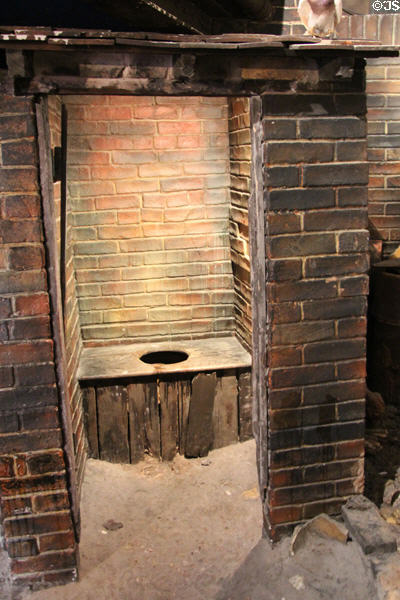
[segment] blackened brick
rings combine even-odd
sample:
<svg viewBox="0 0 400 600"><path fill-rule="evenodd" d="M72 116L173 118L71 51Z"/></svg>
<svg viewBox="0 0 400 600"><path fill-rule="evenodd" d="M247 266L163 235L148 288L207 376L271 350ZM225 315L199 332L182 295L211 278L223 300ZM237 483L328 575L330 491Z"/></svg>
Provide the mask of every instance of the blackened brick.
<svg viewBox="0 0 400 600"><path fill-rule="evenodd" d="M11 433L19 431L18 419L17 414L12 412L8 412L0 411L0 433Z"/></svg>
<svg viewBox="0 0 400 600"><path fill-rule="evenodd" d="M368 163L362 162L357 163L335 164L308 165L303 167L303 184L306 186L319 186L324 185L329 186L333 185L368 184Z"/></svg>
<svg viewBox="0 0 400 600"><path fill-rule="evenodd" d="M332 95L302 94L284 94L274 95L274 94L263 96L263 115L295 115L297 116L306 115L316 116L327 114L336 114L334 102Z"/></svg>
<svg viewBox="0 0 400 600"><path fill-rule="evenodd" d="M60 430L51 430L49 431L32 431L28 433L15 434L5 435L0 438L0 453L15 452L24 452L59 447L62 442L62 436Z"/></svg>
<svg viewBox="0 0 400 600"><path fill-rule="evenodd" d="M32 556L35 556L39 553L36 540L34 538L18 541L11 540L7 542L7 547L8 553L11 558L20 558Z"/></svg>
<svg viewBox="0 0 400 600"><path fill-rule="evenodd" d="M292 213L272 213L268 215L268 230L270 235L289 233L293 233L300 232L301 228L301 222L300 215Z"/></svg>
<svg viewBox="0 0 400 600"><path fill-rule="evenodd" d="M0 319L4 319L10 316L11 312L11 303L9 298L0 298Z"/></svg>
<svg viewBox="0 0 400 600"><path fill-rule="evenodd" d="M338 323L338 337L342 338L349 337L362 337L366 335L367 327L367 321L366 317L355 318L341 319Z"/></svg>
<svg viewBox="0 0 400 600"><path fill-rule="evenodd" d="M350 402L340 403L338 406L338 420L342 422L345 421L349 421L360 420L365 418L365 400L360 400L355 402ZM346 476L344 474L343 478Z"/></svg>
<svg viewBox="0 0 400 600"><path fill-rule="evenodd" d="M301 443L302 437L302 433L301 429L297 428L287 429L278 430L270 432L269 441L269 450L273 451L280 449L298 447Z"/></svg>
<svg viewBox="0 0 400 600"><path fill-rule="evenodd" d="M280 468L292 466L299 466L316 463L326 463L332 461L335 456L335 445L331 445L315 446L298 448L294 449L278 450L271 454L272 468Z"/></svg>
<svg viewBox="0 0 400 600"><path fill-rule="evenodd" d="M274 348L269 351L268 356L268 362L269 366L273 367L292 366L300 365L302 362L302 358L301 349L294 347L286 347L284 348Z"/></svg>
<svg viewBox="0 0 400 600"><path fill-rule="evenodd" d="M57 472L65 470L65 465L63 456L63 452L60 450L56 452L50 452L42 454L38 453L26 458L26 463L28 467L29 471L31 475L39 475L41 474Z"/></svg>
<svg viewBox="0 0 400 600"><path fill-rule="evenodd" d="M299 407L302 402L302 395L301 388L297 387L293 388L279 390L271 389L269 392L269 407L272 409L280 409L294 407Z"/></svg>
<svg viewBox="0 0 400 600"><path fill-rule="evenodd" d="M75 552L72 550L65 550L56 552L39 554L38 556L19 560L14 558L11 563L11 572L14 574L19 574L31 572L54 571L76 566L76 561Z"/></svg>
<svg viewBox="0 0 400 600"><path fill-rule="evenodd" d="M55 386L36 386L38 387L18 388L10 390L0 390L0 409L7 410L13 410L30 409L35 407L52 406L56 406L58 403L58 398L57 391Z"/></svg>
<svg viewBox="0 0 400 600"><path fill-rule="evenodd" d="M44 362L52 360L53 356L53 345L51 341L39 341L41 342L15 343L11 343L0 346L0 364L5 365L22 364L36 362Z"/></svg>
<svg viewBox="0 0 400 600"><path fill-rule="evenodd" d="M335 334L334 325L333 321L329 322L330 321L318 322L312 323L307 323L303 322L291 324L272 325L272 344L279 345L301 343L333 338Z"/></svg>
<svg viewBox="0 0 400 600"><path fill-rule="evenodd" d="M0 488L5 496L10 496L26 494L31 494L46 491L61 489L65 489L66 485L65 474L53 474L51 475L43 475L35 477L27 477L19 479L4 479L0 481ZM14 527L14 533L12 533L8 530L6 534L14 536L25 535L31 533L35 533L34 529L28 529L24 532L21 528L19 532L17 532ZM15 525L18 527L24 525L24 521L20 521ZM26 523L30 524L35 522L28 519Z"/></svg>
<svg viewBox="0 0 400 600"><path fill-rule="evenodd" d="M315 444L332 443L346 440L363 438L364 434L364 421L360 422L348 422L332 425L326 425L318 427L311 427L303 430L303 440L304 444Z"/></svg>
<svg viewBox="0 0 400 600"><path fill-rule="evenodd" d="M349 229L364 229L367 227L368 221L367 211L362 209L354 210L327 210L313 211L309 212L304 215L304 229L307 231L323 231Z"/></svg>
<svg viewBox="0 0 400 600"><path fill-rule="evenodd" d="M355 399L359 399L365 396L365 381L350 381L348 382L330 382L319 385L308 385L303 389L304 401L304 405L319 404L338 402Z"/></svg>
<svg viewBox="0 0 400 600"><path fill-rule="evenodd" d="M273 369L271 373L271 382L273 387L278 388L285 388L297 385L304 385L333 380L334 378L334 368L332 364L328 364L324 365L321 365L317 368L309 366L295 367L280 369Z"/></svg>
<svg viewBox="0 0 400 600"><path fill-rule="evenodd" d="M67 509L69 506L69 501L68 496L66 492L61 492L59 493L55 493L35 495L33 499L33 505L35 513L51 512L59 510Z"/></svg>
<svg viewBox="0 0 400 600"><path fill-rule="evenodd" d="M36 192L38 188L37 175L36 169L31 167L15 168L9 167L8 169L4 168L0 170L0 192L17 192L23 193L32 192Z"/></svg>
<svg viewBox="0 0 400 600"><path fill-rule="evenodd" d="M60 425L58 413L58 408L54 406L55 407L51 407L32 409L25 409L20 413L21 430L31 430L52 429L56 428Z"/></svg>
<svg viewBox="0 0 400 600"><path fill-rule="evenodd" d="M342 443L338 444L336 448L337 456L339 459L343 459L357 457L364 457L364 451L365 445L363 439L358 440L349 441Z"/></svg>
<svg viewBox="0 0 400 600"><path fill-rule="evenodd" d="M338 190L338 205L343 207L348 206L367 206L368 200L368 191L367 187L352 187L348 188L342 188Z"/></svg>
<svg viewBox="0 0 400 600"><path fill-rule="evenodd" d="M40 552L45 552L50 551L61 550L74 547L75 543L74 535L72 531L64 532L47 535L43 535L39 537L39 544Z"/></svg>
<svg viewBox="0 0 400 600"><path fill-rule="evenodd" d="M41 269L44 265L44 256L42 247L29 246L10 248L9 254L10 268L17 270L22 270Z"/></svg>
<svg viewBox="0 0 400 600"><path fill-rule="evenodd" d="M334 234L324 234L297 235L277 236L270 239L270 249L271 257L275 258L288 257L306 256L314 254L322 254L335 253L336 249L336 242Z"/></svg>
<svg viewBox="0 0 400 600"><path fill-rule="evenodd" d="M310 320L329 319L364 315L366 311L367 302L365 297L351 297L349 298L338 298L332 299L328 302L324 301L316 301L304 302L303 307L304 320Z"/></svg>
<svg viewBox="0 0 400 600"><path fill-rule="evenodd" d="M55 383L55 366L51 363L45 364L27 365L14 367L16 383L19 386L28 386L30 385L35 386Z"/></svg>
<svg viewBox="0 0 400 600"><path fill-rule="evenodd" d="M369 290L369 278L366 276L358 277L352 277L341 279L339 283L339 296L348 296L367 295Z"/></svg>
<svg viewBox="0 0 400 600"><path fill-rule="evenodd" d="M294 139L296 136L296 121L292 119L264 119L263 122L264 139Z"/></svg>
<svg viewBox="0 0 400 600"><path fill-rule="evenodd" d="M24 496L25 497L13 498L2 498L1 503L1 509L3 518L4 518L26 514L32 514L32 501L30 497Z"/></svg>
<svg viewBox="0 0 400 600"><path fill-rule="evenodd" d="M337 364L337 368L338 378L340 380L357 379L361 379L366 377L366 358L357 360L353 360Z"/></svg>
<svg viewBox="0 0 400 600"><path fill-rule="evenodd" d="M315 138L319 139L362 138L366 135L366 125L364 120L354 117L336 118L338 117L327 117L325 118L304 119L300 120L300 136L307 139Z"/></svg>
<svg viewBox="0 0 400 600"><path fill-rule="evenodd" d="M3 388L10 387L14 384L13 370L11 367L0 367L0 388Z"/></svg>
<svg viewBox="0 0 400 600"><path fill-rule="evenodd" d="M296 322L300 320L301 316L301 311L299 303L289 302L282 302L282 303L274 305L270 307L270 312L271 318L275 324L281 323L285 323Z"/></svg>
<svg viewBox="0 0 400 600"><path fill-rule="evenodd" d="M49 299L48 294L44 293L38 294L18 296L15 299L15 304L16 308L15 313L18 316L22 316L45 315L49 314Z"/></svg>
<svg viewBox="0 0 400 600"><path fill-rule="evenodd" d="M44 316L42 317L36 317L14 320L8 323L9 334L10 340L39 339L47 339L51 337L50 322L49 317Z"/></svg>
<svg viewBox="0 0 400 600"><path fill-rule="evenodd" d="M271 500L278 505L295 504L334 496L334 485L331 483L320 483L316 484L313 484L289 487L290 488L279 488L271 491Z"/></svg>
<svg viewBox="0 0 400 600"><path fill-rule="evenodd" d="M337 160L345 162L346 161L363 161L367 160L367 147L365 141L347 141L343 142L337 142Z"/></svg>
<svg viewBox="0 0 400 600"><path fill-rule="evenodd" d="M46 288L46 275L44 271L38 271L14 272L6 272L0 273L0 293L10 293L44 291Z"/></svg>
<svg viewBox="0 0 400 600"><path fill-rule="evenodd" d="M308 503L304 506L303 511L303 518L308 519L312 518L322 513L325 513L331 515L340 514L340 509L343 504L343 500L334 498L316 502Z"/></svg>
<svg viewBox="0 0 400 600"><path fill-rule="evenodd" d="M25 140L15 142L11 142L2 144L2 152L3 164L7 166L12 165L35 165L37 161L35 144L31 141Z"/></svg>
<svg viewBox="0 0 400 600"><path fill-rule="evenodd" d="M267 287L268 296L271 301L279 302L292 301L294 298L297 301L324 298L334 298L337 294L337 286L335 281L326 281L322 280L320 281L300 281L287 283L269 284Z"/></svg>
<svg viewBox="0 0 400 600"><path fill-rule="evenodd" d="M270 260L268 264L270 276L271 279L275 281L280 281L297 280L301 278L302 272L302 260L291 259L289 260Z"/></svg>
<svg viewBox="0 0 400 600"><path fill-rule="evenodd" d="M7 520L4 525L6 533L11 537L17 537L35 534L37 535L71 529L71 520L69 512L61 512L49 515L29 516Z"/></svg>
<svg viewBox="0 0 400 600"><path fill-rule="evenodd" d="M341 233L338 237L338 251L341 253L348 253L367 252L369 243L369 231L360 231L358 232L349 232Z"/></svg>
<svg viewBox="0 0 400 600"><path fill-rule="evenodd" d="M23 219L30 219L39 217L40 213L40 201L38 196L32 195L16 195L14 196L6 196L4 199L4 212L6 219L18 218Z"/></svg>
<svg viewBox="0 0 400 600"><path fill-rule="evenodd" d="M315 363L338 360L344 360L352 358L359 358L364 356L366 347L364 339L359 339L357 340L344 340L314 343L305 346L304 351L304 359L306 363Z"/></svg>
<svg viewBox="0 0 400 600"><path fill-rule="evenodd" d="M272 190L269 194L267 201L271 210L303 210L315 208L324 208L333 207L335 203L334 191L330 189L323 189L305 189L283 190Z"/></svg>
<svg viewBox="0 0 400 600"><path fill-rule="evenodd" d="M281 507L274 508L270 511L269 516L271 524L287 523L301 521L302 519L303 510L301 506L287 506Z"/></svg>
<svg viewBox="0 0 400 600"><path fill-rule="evenodd" d="M311 277L322 277L338 275L344 275L354 273L363 273L367 271L369 266L369 259L367 255L343 255L339 256L331 256L306 259L306 269L305 267L306 276Z"/></svg>
<svg viewBox="0 0 400 600"><path fill-rule="evenodd" d="M264 169L264 185L271 187L281 187L285 188L290 187L297 187L299 184L299 169L296 167L268 167Z"/></svg>
<svg viewBox="0 0 400 600"><path fill-rule="evenodd" d="M4 116L0 117L0 137L2 140L23 138L33 136L35 132L34 129L34 125L32 117L27 115L22 115L18 116Z"/></svg>
<svg viewBox="0 0 400 600"><path fill-rule="evenodd" d="M21 221L11 221L3 220L0 225L0 232L4 243L39 242L41 239L41 226L39 222L31 220ZM32 248L24 249L24 248L19 249L19 254L30 252L32 253ZM17 262L19 256L15 256L14 262ZM33 250L33 252L37 253L39 249L37 248ZM14 252L16 252L15 248ZM21 262L20 258L19 262Z"/></svg>
<svg viewBox="0 0 400 600"><path fill-rule="evenodd" d="M333 160L334 152L334 147L332 143L298 142L270 142L266 146L265 161L268 165L272 164L299 163L329 162Z"/></svg>

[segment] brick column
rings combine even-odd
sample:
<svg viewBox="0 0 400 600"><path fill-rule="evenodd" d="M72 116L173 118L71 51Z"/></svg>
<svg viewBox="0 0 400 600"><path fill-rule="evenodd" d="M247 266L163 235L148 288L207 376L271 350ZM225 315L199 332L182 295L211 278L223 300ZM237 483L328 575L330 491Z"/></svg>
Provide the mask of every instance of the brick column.
<svg viewBox="0 0 400 600"><path fill-rule="evenodd" d="M37 585L70 581L76 577L76 549L69 501L60 421L52 336L50 327L49 304L38 179L35 120L32 99L1 96L0 102L0 144L1 158L0 179L1 235L0 258L0 493L3 543L11 559L10 565L14 584Z"/></svg>
<svg viewBox="0 0 400 600"><path fill-rule="evenodd" d="M356 68L352 83L348 81L347 94L341 84L320 84L321 90L307 93L270 94L263 97L264 155L264 175L266 198L267 246L268 410L268 480L265 505L265 525L274 540L284 531L301 521L322 512L335 513L347 496L362 492L363 484L366 297L368 286L368 238L366 213L368 172L366 149L365 105L360 73Z"/></svg>

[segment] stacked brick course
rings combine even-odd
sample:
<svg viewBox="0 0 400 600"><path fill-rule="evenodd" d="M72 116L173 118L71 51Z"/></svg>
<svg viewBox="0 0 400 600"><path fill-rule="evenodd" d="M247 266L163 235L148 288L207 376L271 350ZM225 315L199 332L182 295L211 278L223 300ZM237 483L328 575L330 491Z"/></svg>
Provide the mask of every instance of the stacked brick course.
<svg viewBox="0 0 400 600"><path fill-rule="evenodd" d="M361 492L363 484L363 461L366 306L368 258L366 252L368 246L366 185L368 178L365 136L365 108L356 73L348 94L327 94L325 87L315 94L265 95L263 107L264 149L264 177L267 194L267 312L268 332L269 480L266 492L266 525L272 537L277 537L288 525L313 516L322 511L336 512L346 495Z"/></svg>
<svg viewBox="0 0 400 600"><path fill-rule="evenodd" d="M0 96L0 142L1 148L0 193L1 220L0 289L1 342L0 351L0 485L2 530L4 543L11 559L11 572L16 582L31 583L60 582L73 579L76 574L76 551L70 509L59 412L52 336L49 315L50 311L42 227L37 164L36 132L33 103L30 99Z"/></svg>
<svg viewBox="0 0 400 600"><path fill-rule="evenodd" d="M251 335L252 331L251 316L251 297L249 231L249 220L248 213L251 188L251 143L249 99L245 98L236 99L232 98L229 103L230 113L229 125L230 137L230 152L231 160L230 164L231 182L230 190L231 198L230 223L230 238L232 265L234 277L234 300L235 328L237 335L247 349L251 349Z"/></svg>
<svg viewBox="0 0 400 600"><path fill-rule="evenodd" d="M87 343L156 340L228 335L233 331L233 291L228 229L229 201L229 166L227 100L222 98L118 98L107 96L89 97L65 97L70 119L69 170L69 192L74 214L75 262L83 340Z"/></svg>

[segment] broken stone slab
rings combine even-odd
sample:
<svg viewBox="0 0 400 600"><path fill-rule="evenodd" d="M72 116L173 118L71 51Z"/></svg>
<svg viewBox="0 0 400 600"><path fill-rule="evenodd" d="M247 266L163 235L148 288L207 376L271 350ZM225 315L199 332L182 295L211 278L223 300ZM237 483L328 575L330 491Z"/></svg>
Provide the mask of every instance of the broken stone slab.
<svg viewBox="0 0 400 600"><path fill-rule="evenodd" d="M396 538L391 528L381 516L378 509L372 502L362 495L358 495L350 498L342 508L342 513L344 521L353 539L357 541L361 547L365 555L391 553L397 551L397 545Z"/></svg>
<svg viewBox="0 0 400 600"><path fill-rule="evenodd" d="M307 542L311 534L317 534L323 537L341 542L345 544L348 538L348 529L342 524L329 517L329 516L323 513L318 515L303 525L300 525L295 528L292 538L290 550L291 554L295 554L299 549L307 545Z"/></svg>

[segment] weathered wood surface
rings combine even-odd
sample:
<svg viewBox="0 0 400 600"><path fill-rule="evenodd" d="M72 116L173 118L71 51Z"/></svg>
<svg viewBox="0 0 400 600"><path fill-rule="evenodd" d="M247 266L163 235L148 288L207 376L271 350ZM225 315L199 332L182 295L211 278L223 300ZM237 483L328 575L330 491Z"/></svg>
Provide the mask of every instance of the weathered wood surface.
<svg viewBox="0 0 400 600"><path fill-rule="evenodd" d="M171 461L177 453L178 441L178 413L179 381L171 379L160 380L158 389L159 393L160 413L161 443L161 455L164 461Z"/></svg>
<svg viewBox="0 0 400 600"><path fill-rule="evenodd" d="M82 388L82 398L84 414L84 419L87 437L89 457L98 459L99 457L98 437L97 416L97 405L95 388L92 387Z"/></svg>
<svg viewBox="0 0 400 600"><path fill-rule="evenodd" d="M99 449L100 459L116 463L129 463L128 426L127 400L126 389L120 386L97 387L97 400L99 443Z"/></svg>
<svg viewBox="0 0 400 600"><path fill-rule="evenodd" d="M62 298L60 282L59 263L55 225L56 221L54 213L53 174L52 166L48 105L47 98L42 98L36 106L36 119L38 134L39 162L40 166L40 182L47 260L46 264L49 283L49 293L51 301L51 317L54 345L57 380L57 387L59 391L64 444L67 466L68 491L70 498L76 539L79 541L80 529L80 512L73 435L71 407L71 400L68 385L67 363L63 321Z"/></svg>
<svg viewBox="0 0 400 600"><path fill-rule="evenodd" d="M146 448L145 437L145 417L146 395L146 385L142 383L139 383L127 385L129 419L129 432L130 454L130 463L135 464L143 460Z"/></svg>
<svg viewBox="0 0 400 600"><path fill-rule="evenodd" d="M238 383L235 371L228 374L218 377L214 402L213 413L213 449L224 447L238 441Z"/></svg>
<svg viewBox="0 0 400 600"><path fill-rule="evenodd" d="M252 411L253 407L251 383L251 373L247 371L240 373L238 378L239 410L239 438L241 442L245 441L253 437L252 424Z"/></svg>
<svg viewBox="0 0 400 600"><path fill-rule="evenodd" d="M186 435L185 456L190 458L206 456L213 445L213 412L217 378L216 373L208 374L200 373L192 380L192 391L190 403Z"/></svg>
<svg viewBox="0 0 400 600"><path fill-rule="evenodd" d="M151 382L145 384L145 401L144 422L146 446L151 455L157 458L161 458L161 446L160 423L159 406L157 388L157 381Z"/></svg>
<svg viewBox="0 0 400 600"><path fill-rule="evenodd" d="M85 426L91 457L121 463L138 463L148 454L166 461L171 461L178 452L188 457L205 456L210 449L222 447L236 442L251 437L251 390L249 369L234 369L206 374L177 374L149 379L135 379L114 386L115 380L92 386L83 387ZM246 403L242 409L241 402Z"/></svg>

